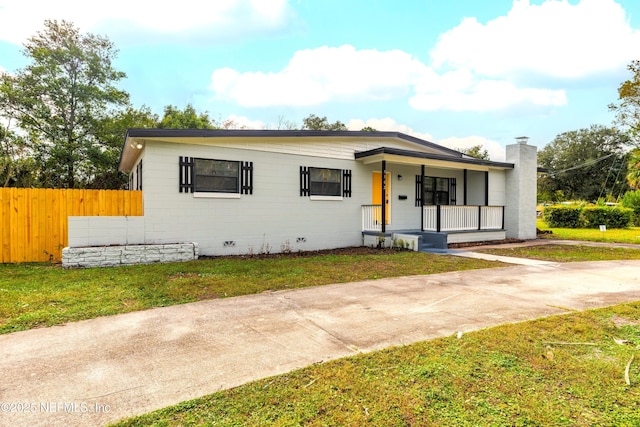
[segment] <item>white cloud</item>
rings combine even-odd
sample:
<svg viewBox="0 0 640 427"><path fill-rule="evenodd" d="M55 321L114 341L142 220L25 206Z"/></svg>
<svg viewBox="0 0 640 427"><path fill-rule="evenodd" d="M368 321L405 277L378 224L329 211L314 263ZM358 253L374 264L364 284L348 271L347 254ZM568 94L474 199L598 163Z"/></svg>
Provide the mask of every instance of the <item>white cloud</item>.
<svg viewBox="0 0 640 427"><path fill-rule="evenodd" d="M441 139L438 143L446 147L457 150L470 148L481 144L483 150L487 150L489 154L490 159L494 161L505 161L505 148L500 143L480 136L468 136L466 137L452 137Z"/></svg>
<svg viewBox="0 0 640 427"><path fill-rule="evenodd" d="M438 78L416 86L416 94L409 99L409 104L416 109L426 111L448 110L453 111L487 111L502 110L519 105L554 106L562 106L567 104L566 94L564 90L554 90L538 88L519 88L509 81L480 79L468 72L458 71L446 73Z"/></svg>
<svg viewBox="0 0 640 427"><path fill-rule="evenodd" d="M507 14L483 24L472 18L465 18L460 25L441 35L431 53L434 67L467 68L477 74L493 77L503 77L523 72L562 78L579 78L605 71L618 69L633 60L640 46L640 30L632 28L621 5L612 0L582 0L573 5L566 0L548 0L540 5L531 5L529 0L514 0L513 7Z"/></svg>
<svg viewBox="0 0 640 427"><path fill-rule="evenodd" d="M258 107L280 105L309 106L334 101L346 101L350 102L394 99L407 95L414 84L432 73L424 64L407 53L397 50L386 51L368 50L356 50L353 46L345 45L339 47L323 47L298 51L293 55L286 67L277 72L239 72L229 68L218 69L213 72L211 87L219 99L231 100L243 106Z"/></svg>
<svg viewBox="0 0 640 427"><path fill-rule="evenodd" d="M531 5L529 0L514 0L511 10L505 15L483 24L472 18L466 18L460 25L441 35L431 53L431 63L424 63L407 52L399 51L359 50L350 45L301 50L294 53L286 66L276 72L251 71L242 72L228 67L213 71L211 87L217 99L234 102L246 107L291 106L310 106L333 102L353 103L407 98L410 106L421 111L499 111L521 106L556 107L568 105L567 92L561 87L565 80L596 76L600 73L621 70L640 47L640 30L632 29L622 7L613 0L581 0L575 5L566 0L546 0L540 5Z"/></svg>
<svg viewBox="0 0 640 427"><path fill-rule="evenodd" d="M356 50L353 46L346 45L336 48L324 47L299 51L293 55L286 67L277 72L239 72L230 68L217 69L212 73L211 86L217 99L231 101L245 107L290 106L311 106L331 102L351 102L387 100L411 96L409 104L418 110L483 111L499 110L522 104L549 106L566 105L566 96L564 90L550 90L538 88L520 88L505 80L489 80L480 78L467 69L459 69L438 75L429 67L407 53L399 51Z"/></svg>
<svg viewBox="0 0 640 427"><path fill-rule="evenodd" d="M259 120L252 120L244 116L239 116L232 114L222 121L223 127L226 129L266 129L265 123Z"/></svg>
<svg viewBox="0 0 640 427"><path fill-rule="evenodd" d="M204 2L197 0L183 0L179 3L167 0L113 0L100 6L96 3L76 0L21 0L0 0L0 39L21 45L29 37L43 29L44 19L66 20L72 22L83 31L99 33L109 33L110 39L124 39L124 34L132 41L138 41L142 38L168 41L203 39L208 40L227 39L245 34L254 35L279 29L286 25L292 14L287 0L219 0Z"/></svg>
<svg viewBox="0 0 640 427"><path fill-rule="evenodd" d="M382 119L372 118L365 121L358 119L351 119L347 124L347 128L350 130L360 130L365 127L370 127L375 129L378 131L396 131L428 141L433 142L433 137L431 134L418 132L405 125L397 123L394 119L387 117Z"/></svg>

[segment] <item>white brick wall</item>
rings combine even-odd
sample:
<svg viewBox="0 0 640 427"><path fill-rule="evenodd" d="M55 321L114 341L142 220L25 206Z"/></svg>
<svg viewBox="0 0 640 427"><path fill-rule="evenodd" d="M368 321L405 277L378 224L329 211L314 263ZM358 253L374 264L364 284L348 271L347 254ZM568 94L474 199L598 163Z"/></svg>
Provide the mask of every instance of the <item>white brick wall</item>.
<svg viewBox="0 0 640 427"><path fill-rule="evenodd" d="M69 246L152 244L164 245L179 242L197 242L202 255L229 255L266 252L276 253L282 250L301 251L362 245L361 206L372 203L372 172L381 170L379 163L367 164L353 159L353 151L376 148L380 145L374 141L338 142L300 140L295 143L249 141L245 143L236 141L233 147L223 141L218 146L149 141L145 144L143 193L144 217L70 217L69 222ZM253 194L232 198L202 198L179 192L179 156L253 162ZM415 176L420 173L420 166L386 163L391 176L390 184L391 221L386 231L420 229L421 211L415 205ZM345 197L341 200L312 200L299 194L299 166L347 169L352 170L352 197ZM489 204L502 206L505 201L505 172L493 169L489 174ZM457 178L457 204L463 204L463 170L427 167L425 171L426 176ZM469 171L468 204L484 204L484 181L479 189L475 178L483 172ZM395 145L385 141L385 146L417 150L414 144L399 142ZM400 194L408 198L399 200Z"/></svg>
<svg viewBox="0 0 640 427"><path fill-rule="evenodd" d="M536 204L537 182L537 148L531 145L523 144L508 145L506 151L506 161L515 164L514 169L507 172L505 189L507 196L507 202L505 206L505 226L508 238L531 239L536 239Z"/></svg>
<svg viewBox="0 0 640 427"><path fill-rule="evenodd" d="M145 229L145 218L140 216L70 216L68 219L68 245L71 247L79 247L109 245L115 245L140 244L144 243Z"/></svg>

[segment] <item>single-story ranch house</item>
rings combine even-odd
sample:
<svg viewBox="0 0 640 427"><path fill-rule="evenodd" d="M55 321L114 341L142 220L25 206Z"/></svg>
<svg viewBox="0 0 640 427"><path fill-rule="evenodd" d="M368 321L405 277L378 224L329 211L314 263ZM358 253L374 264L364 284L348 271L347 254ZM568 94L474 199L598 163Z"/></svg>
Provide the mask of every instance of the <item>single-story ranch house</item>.
<svg viewBox="0 0 640 427"><path fill-rule="evenodd" d="M180 244L191 245L178 250L193 255L222 255L315 250L362 245L401 245L415 250L446 249L448 243L504 239L508 238L531 239L536 237L535 219L537 158L536 147L520 142L507 147L505 163L476 159L439 145L397 132L336 131L143 129L129 129L126 135L118 169L130 175L129 189L142 190L144 217L70 217L67 259L69 265L83 265L69 261L73 249L100 246L136 248L137 253L119 254L120 262L106 261L112 264L160 260L156 252Z"/></svg>

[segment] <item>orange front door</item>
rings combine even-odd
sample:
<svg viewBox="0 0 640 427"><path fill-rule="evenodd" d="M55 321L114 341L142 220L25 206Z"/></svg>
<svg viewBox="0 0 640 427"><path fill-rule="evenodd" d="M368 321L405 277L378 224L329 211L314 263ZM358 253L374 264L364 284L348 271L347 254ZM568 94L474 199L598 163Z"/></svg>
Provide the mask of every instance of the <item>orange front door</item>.
<svg viewBox="0 0 640 427"><path fill-rule="evenodd" d="M372 205L383 205L382 200L382 176L381 172L373 172L372 177ZM385 224L390 224L390 191L391 177L390 173L386 173L385 204L384 202L385 212ZM382 221L380 212L380 218L376 218L376 220L379 224Z"/></svg>

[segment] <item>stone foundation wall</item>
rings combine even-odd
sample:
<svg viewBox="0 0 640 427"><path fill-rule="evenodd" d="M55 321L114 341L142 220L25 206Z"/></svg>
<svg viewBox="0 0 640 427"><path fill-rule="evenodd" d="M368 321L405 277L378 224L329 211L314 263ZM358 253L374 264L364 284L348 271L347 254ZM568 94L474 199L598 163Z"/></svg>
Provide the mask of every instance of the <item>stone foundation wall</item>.
<svg viewBox="0 0 640 427"><path fill-rule="evenodd" d="M165 262L179 262L197 259L199 254L198 243L181 243L176 244L134 245L88 247L67 247L62 250L62 263L63 267L102 267Z"/></svg>

